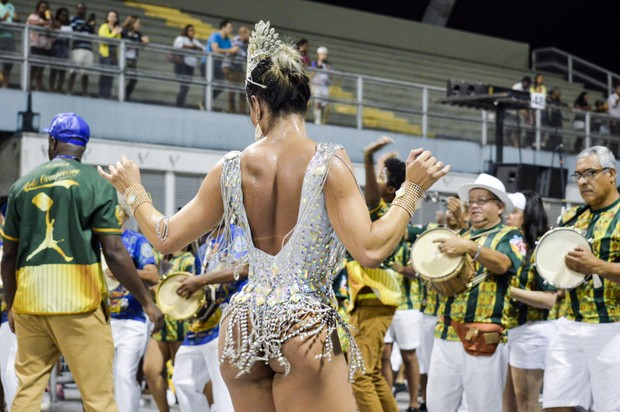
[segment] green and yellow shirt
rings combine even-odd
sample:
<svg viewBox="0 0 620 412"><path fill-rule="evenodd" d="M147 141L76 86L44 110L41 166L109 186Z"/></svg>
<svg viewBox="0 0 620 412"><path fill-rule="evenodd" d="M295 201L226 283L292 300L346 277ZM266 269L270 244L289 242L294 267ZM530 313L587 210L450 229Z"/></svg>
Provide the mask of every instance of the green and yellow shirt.
<svg viewBox="0 0 620 412"><path fill-rule="evenodd" d="M404 235L403 240L391 255L383 262L379 268L368 268L364 267L354 260L348 260L346 264L350 298L350 302L346 312L351 312L354 308L356 300L367 298L378 298L385 306L395 306L397 307L401 305L401 280L403 276L392 268L393 263L399 253L402 259L403 254L402 250L403 242L407 242ZM388 212L390 206L381 200L379 205L370 211L371 220L376 221ZM372 289L372 297L365 294L358 296L359 292L366 287Z"/></svg>
<svg viewBox="0 0 620 412"><path fill-rule="evenodd" d="M13 308L16 313L40 315L86 313L96 309L107 294L100 263L100 249L98 235L121 235L121 223L116 215L117 195L113 187L99 175L94 167L85 165L77 161L57 158L38 167L20 179L10 187L6 220L1 234L5 241L18 242L16 269L17 288Z"/></svg>
<svg viewBox="0 0 620 412"><path fill-rule="evenodd" d="M525 253L525 243L521 234L516 228L506 226L501 223L492 228L481 230L470 229L461 236L466 239L471 239L481 246L503 253L510 259L511 265L507 272L501 275L490 274L484 281L454 297L442 297L439 312L439 320L434 333L437 338L458 341L458 336L453 328L448 326L450 320L458 322L474 322L502 324L502 316L505 298L512 276L516 274ZM487 269L477 262L473 262L476 276L483 274Z"/></svg>
<svg viewBox="0 0 620 412"><path fill-rule="evenodd" d="M596 289L592 281L588 281L566 293L566 319L589 323L608 323L620 321L620 285L616 283L601 277L602 286ZM611 205L601 210L593 211L589 209L578 216L574 224L575 229L582 231L588 239L593 239L592 248L594 255L603 260L611 262L620 262L620 198ZM562 216L562 223L571 221L577 212L578 207L569 210Z"/></svg>
<svg viewBox="0 0 620 412"><path fill-rule="evenodd" d="M544 309L533 307L521 302L512 299L509 291L507 292L502 323L508 330L523 325L528 322L535 321L548 320L550 311ZM523 262L516 275L512 277L510 286L520 289L534 291L552 292L557 290L555 287L545 282L536 269L533 252L528 262Z"/></svg>

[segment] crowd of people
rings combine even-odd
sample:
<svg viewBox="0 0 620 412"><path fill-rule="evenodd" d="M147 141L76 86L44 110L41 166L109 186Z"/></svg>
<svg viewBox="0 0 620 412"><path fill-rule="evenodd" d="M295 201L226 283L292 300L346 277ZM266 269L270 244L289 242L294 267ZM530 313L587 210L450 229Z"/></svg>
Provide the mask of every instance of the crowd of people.
<svg viewBox="0 0 620 412"><path fill-rule="evenodd" d="M607 147L595 146L579 152L571 179L578 185L584 204L565 211L555 227L549 222L540 195L531 191L508 193L500 179L485 173L458 188L457 195L446 199L445 222L415 226L410 223L427 189L450 172L451 168L425 149L413 149L403 162L395 152L375 158L393 140L384 136L364 148L365 187L362 194L344 147L309 139L305 121L313 84L299 50L279 40L266 22L259 22L248 39L245 91L256 142L243 150L227 153L209 172L194 199L170 217L158 212L141 180L139 167L124 156L104 169L81 164L90 138L90 125L77 113L58 113L47 130L49 160L13 183L2 207L2 317L0 349L0 374L8 407L15 411L39 409L52 368L62 354L79 388L85 411L138 411L143 378L160 411L169 410L168 390L173 388L182 411L206 410L212 403L218 412L253 410L399 411L394 395L395 367L391 354L398 345L409 396L408 411L533 411L543 407L550 411L620 409L620 206L615 155ZM162 305L163 285L171 281L179 303L200 293L208 303L207 284L221 297L214 310L189 321L175 315L182 305ZM584 240L561 253L553 243L544 257L537 247L559 227ZM107 33L113 36L118 15L108 14ZM216 35L213 50L235 50ZM549 279L555 273L569 273L576 282L568 285L562 277ZM129 216L136 220L140 232L126 228ZM232 29L223 21L219 37ZM172 363L171 385L168 381L167 361Z"/></svg>

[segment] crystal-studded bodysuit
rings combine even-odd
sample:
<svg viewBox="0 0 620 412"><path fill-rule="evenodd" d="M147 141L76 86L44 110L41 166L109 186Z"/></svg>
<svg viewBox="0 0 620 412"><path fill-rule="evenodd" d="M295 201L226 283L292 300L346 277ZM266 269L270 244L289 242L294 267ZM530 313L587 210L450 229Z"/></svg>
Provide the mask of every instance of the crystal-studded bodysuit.
<svg viewBox="0 0 620 412"><path fill-rule="evenodd" d="M350 333L347 325L336 310L332 281L341 263L345 250L331 225L326 211L323 188L334 153L342 147L330 144L319 144L304 176L298 220L287 242L275 257L255 247L244 207L239 152L232 152L227 155L223 164L221 181L224 206L223 222L236 221L244 230L249 252L240 260L228 262L239 264L249 263L249 279L247 285L232 298L223 315L222 322L227 322L222 353L220 361L229 362L239 370L239 375L249 372L256 361L268 362L275 359L283 366L286 374L291 366L280 350L285 341L298 337L304 338L321 334L326 336L322 357L330 359L333 352L331 336L337 327L342 327L351 341L349 361L349 380L357 370L364 370L361 354ZM225 232L230 225L221 225Z"/></svg>

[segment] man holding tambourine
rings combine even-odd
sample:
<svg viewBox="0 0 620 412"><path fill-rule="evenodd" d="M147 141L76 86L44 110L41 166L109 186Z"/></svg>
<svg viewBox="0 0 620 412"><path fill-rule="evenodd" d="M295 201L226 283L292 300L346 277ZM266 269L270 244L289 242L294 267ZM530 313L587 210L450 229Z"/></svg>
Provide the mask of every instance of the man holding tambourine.
<svg viewBox="0 0 620 412"><path fill-rule="evenodd" d="M202 389L208 381L212 382L215 409L219 412L234 412L232 401L219 369L218 354L219 325L222 315L222 307L218 306L212 314L207 313L191 322L188 332L175 357L175 372L172 378L182 412L209 410L209 403ZM197 291L209 285L217 286L219 293L219 299L226 301L247 282L248 269L247 265L240 268L228 267L219 263L217 250L222 249L223 235L210 240L201 249L203 261L201 275L187 277L177 290L177 294L183 298L189 298ZM240 258L247 253L247 245L241 229L235 225L231 225L232 245L228 252Z"/></svg>
<svg viewBox="0 0 620 412"><path fill-rule="evenodd" d="M571 177L578 184L581 195L586 205L568 210L562 217L562 226L573 227L591 240L591 248L580 246L569 252L564 259L567 269L586 275L583 282L566 292L567 308L565 317L557 321L557 332L547 352L543 394L543 405L547 411L573 411L573 406L599 411L620 411L620 264L616 263L620 260L620 196L616 187L616 160L611 151L604 146L595 146L582 151L577 157L575 173Z"/></svg>
<svg viewBox="0 0 620 412"><path fill-rule="evenodd" d="M482 173L473 184L462 185L458 191L460 199L468 202L468 212L472 227L461 235L435 239L438 252L449 257L461 257L472 261L474 273L465 290L450 297L442 296L430 365L427 395L428 410L452 412L458 409L464 392L469 410L476 411L500 411L502 407L502 395L506 374L507 362L504 347L504 331L501 323L504 299L510 284L510 279L516 272L525 253L525 245L521 234L516 228L505 226L501 218L504 211L510 212L513 207L502 182L495 177Z"/></svg>

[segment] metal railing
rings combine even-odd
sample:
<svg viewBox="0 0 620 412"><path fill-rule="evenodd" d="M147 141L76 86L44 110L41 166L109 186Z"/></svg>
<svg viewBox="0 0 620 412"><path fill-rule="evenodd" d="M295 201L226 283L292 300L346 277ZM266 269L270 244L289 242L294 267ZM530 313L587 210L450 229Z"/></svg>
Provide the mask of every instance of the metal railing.
<svg viewBox="0 0 620 412"><path fill-rule="evenodd" d="M100 90L94 91L95 76L99 76L99 85L107 75L109 84L113 84L108 97L120 101L130 100L151 104L190 107L210 111L246 112L244 90L245 62L235 61L238 69L233 76L225 77L219 69L225 60L221 55L181 49L159 44L140 45L131 41L106 38L78 33L58 31L20 24L0 23L0 32L11 35L16 50L2 50L0 62L14 64L13 74L19 69L19 83L10 85L29 92L36 84L31 77L33 67L43 67L44 80L49 80L51 69L62 72L65 82L62 92L67 92L69 82L73 85L73 94L81 90L81 75L88 75L87 95L101 98ZM323 122L330 124L355 128L396 132L426 138L437 138L472 141L482 145L493 144L495 133L494 112L447 105L438 101L446 97L445 88L329 70L329 95L322 99L328 103ZM561 143L565 151L573 152L593 144L619 145L620 138L616 119L600 113L574 111L566 106L555 107L561 114L552 125L546 120L553 105L545 111L533 110L510 113L504 126L505 144L517 147L532 147L537 150L551 150ZM47 36L50 44L64 40L70 49L78 42L90 43L94 57L93 64L76 63L72 58L34 54L30 48L31 36ZM113 64L108 64L99 57L99 47L106 44L115 50ZM175 70L179 67L172 62L175 56L195 65L191 72ZM130 98L127 94L129 81L138 81ZM138 58L135 64L126 56L129 50L135 51ZM314 121L313 110L308 110L308 120ZM179 98L184 89L187 93L185 100Z"/></svg>
<svg viewBox="0 0 620 412"><path fill-rule="evenodd" d="M608 95L612 93L616 84L620 84L620 75L614 73L610 71L564 51L560 49L551 48L540 48L532 51L532 68L534 71L541 70L545 70L557 72L566 75L567 80L571 83L578 81L592 87L607 93Z"/></svg>

